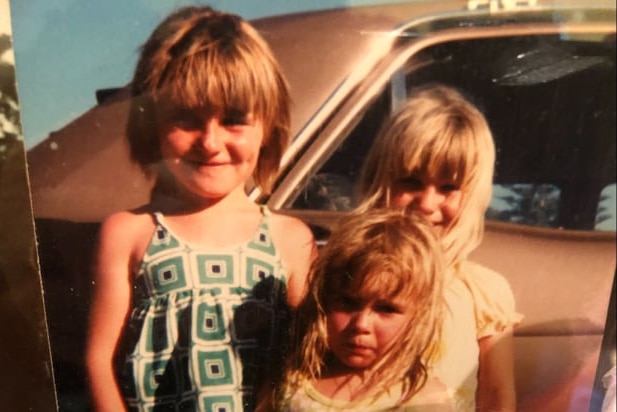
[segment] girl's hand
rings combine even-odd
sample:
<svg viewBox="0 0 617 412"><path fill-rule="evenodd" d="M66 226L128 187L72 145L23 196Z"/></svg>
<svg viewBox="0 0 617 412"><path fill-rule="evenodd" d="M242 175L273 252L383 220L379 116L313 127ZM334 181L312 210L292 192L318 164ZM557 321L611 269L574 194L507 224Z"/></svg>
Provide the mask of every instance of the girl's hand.
<svg viewBox="0 0 617 412"><path fill-rule="evenodd" d="M516 401L514 377L513 342L512 328L510 327L499 333L479 339L479 367L477 397L477 410L483 412L510 412L516 410Z"/></svg>

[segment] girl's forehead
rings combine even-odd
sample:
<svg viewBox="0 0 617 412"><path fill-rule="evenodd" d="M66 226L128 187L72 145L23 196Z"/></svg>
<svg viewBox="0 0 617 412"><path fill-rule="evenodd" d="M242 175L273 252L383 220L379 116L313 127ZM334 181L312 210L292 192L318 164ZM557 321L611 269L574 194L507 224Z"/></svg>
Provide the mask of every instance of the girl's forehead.
<svg viewBox="0 0 617 412"><path fill-rule="evenodd" d="M357 276L345 282L344 281L337 285L335 296L351 298L364 302L387 301L403 300L407 298L407 292L401 285L402 279L387 273L381 274L371 274L363 276Z"/></svg>
<svg viewBox="0 0 617 412"><path fill-rule="evenodd" d="M260 118L260 114L256 112L256 108L248 102L234 101L230 102L218 101L215 99L203 99L200 101L195 101L164 97L157 105L158 110L160 114L167 114L171 115L188 114L194 116L206 118L214 116L239 115L251 115Z"/></svg>
<svg viewBox="0 0 617 412"><path fill-rule="evenodd" d="M399 179L411 176L434 180L453 180L460 181L464 179L468 172L469 164L469 160L467 155L459 152L453 153L436 153L428 151L423 151L412 155L402 156L399 160L398 165L396 165L395 178Z"/></svg>

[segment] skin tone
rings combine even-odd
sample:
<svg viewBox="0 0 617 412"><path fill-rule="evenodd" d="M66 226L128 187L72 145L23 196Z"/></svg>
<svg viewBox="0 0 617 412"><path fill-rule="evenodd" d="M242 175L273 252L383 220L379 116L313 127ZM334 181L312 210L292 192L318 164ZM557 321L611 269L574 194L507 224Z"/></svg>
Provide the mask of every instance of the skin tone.
<svg viewBox="0 0 617 412"><path fill-rule="evenodd" d="M392 207L419 211L423 213L436 229L443 232L458 214L462 201L462 192L456 184L446 179L441 179L418 175L413 175L397 182L395 185L391 200Z"/></svg>
<svg viewBox="0 0 617 412"><path fill-rule="evenodd" d="M479 359L478 388L476 396L478 411L515 411L516 405L514 380L512 327L508 327L504 331L479 339ZM391 207L421 211L433 224L439 234L444 234L451 222L457 217L462 205L463 197L463 191L454 183L445 179L438 179L425 176L411 176L396 183L391 199Z"/></svg>
<svg viewBox="0 0 617 412"><path fill-rule="evenodd" d="M252 114L233 113L220 116L204 117L197 113L176 111L172 113L162 126L161 153L166 167L180 185L193 195L208 201L225 198L228 194L241 190L246 178L251 175L256 165L260 147L263 141L263 126L260 119L255 118Z"/></svg>
<svg viewBox="0 0 617 412"><path fill-rule="evenodd" d="M253 173L264 138L262 121L249 113L236 113L224 116L195 113L173 113L160 124L160 143L164 165L175 180L177 192L172 200L136 211L116 213L102 223L94 269L95 287L87 351L87 363L95 411L119 411L126 410L112 370L113 355L130 308L132 284L155 227L151 214L155 210L162 211L169 229L191 244L209 248L225 248L246 242L252 237L262 218L260 208L245 195L244 183ZM299 220L286 216L272 215L270 224L273 240L287 268L288 304L295 309L304 295L307 272L315 253L314 239L308 227ZM218 233L209 238L205 233Z"/></svg>
<svg viewBox="0 0 617 412"><path fill-rule="evenodd" d="M368 301L349 296L338 296L332 303L326 319L329 346L331 351L331 361L327 366L327 371L321 379L315 383L315 388L325 395L333 399L350 400L362 395L364 391L362 384L366 373L370 371L371 367L389 350L411 319L411 307L402 299L379 299Z"/></svg>
<svg viewBox="0 0 617 412"><path fill-rule="evenodd" d="M371 369L387 352L391 350L402 334L409 326L412 316L409 300L399 296L392 299L374 299L369 301L343 295L335 298L326 316L326 323L330 353L326 362L324 373L313 385L320 393L332 399L346 401L353 401L368 395L367 391L372 389L364 386L367 376ZM429 378L421 390L413 396L417 405L430 405L430 410L437 412L452 412L445 387L438 379Z"/></svg>

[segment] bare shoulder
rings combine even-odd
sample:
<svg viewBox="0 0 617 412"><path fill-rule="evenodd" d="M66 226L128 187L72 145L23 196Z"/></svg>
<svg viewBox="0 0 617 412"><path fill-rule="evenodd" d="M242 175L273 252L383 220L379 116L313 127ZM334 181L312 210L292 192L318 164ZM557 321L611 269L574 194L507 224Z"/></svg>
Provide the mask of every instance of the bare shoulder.
<svg viewBox="0 0 617 412"><path fill-rule="evenodd" d="M144 253L155 226L152 215L145 212L123 211L112 214L102 222L99 234L99 255L108 256L111 254L125 254L131 259L139 258Z"/></svg>
<svg viewBox="0 0 617 412"><path fill-rule="evenodd" d="M307 277L312 262L316 255L316 248L314 236L308 226L303 222L296 218L280 214L272 214L271 225L271 229L274 243L281 256L289 272L288 286L288 302L293 308L298 305L305 293Z"/></svg>
<svg viewBox="0 0 617 412"><path fill-rule="evenodd" d="M304 272L303 267L309 265L313 258L316 250L314 237L309 227L301 220L290 216L279 214L272 214L271 229L275 244L285 262L293 268L300 266Z"/></svg>
<svg viewBox="0 0 617 412"><path fill-rule="evenodd" d="M285 239L285 243L293 243L293 247L300 245L312 245L314 242L314 237L309 227L301 220L291 216L276 213L272 213L271 228L275 237ZM284 245L279 246L284 248Z"/></svg>
<svg viewBox="0 0 617 412"><path fill-rule="evenodd" d="M100 232L102 237L106 237L110 236L115 237L117 236L125 238L130 238L132 234L140 235L137 232L154 228L154 223L150 214L130 211L123 211L112 214L102 221Z"/></svg>

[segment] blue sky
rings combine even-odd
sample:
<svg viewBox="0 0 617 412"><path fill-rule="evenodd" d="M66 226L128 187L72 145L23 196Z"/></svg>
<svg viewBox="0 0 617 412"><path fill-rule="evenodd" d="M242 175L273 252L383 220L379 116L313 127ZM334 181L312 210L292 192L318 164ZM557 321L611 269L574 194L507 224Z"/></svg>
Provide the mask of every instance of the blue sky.
<svg viewBox="0 0 617 412"><path fill-rule="evenodd" d="M218 0L205 2L197 0L117 0L92 1L70 0L13 0L10 5L12 18L17 77L22 123L27 149L47 137L49 133L62 127L94 105L96 89L121 86L129 82L137 56L137 49L160 20L177 6L204 3L219 9L237 13L248 19L289 12L323 8L395 2L391 0Z"/></svg>

